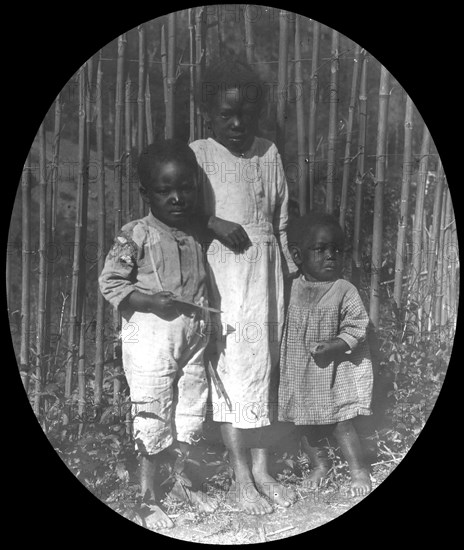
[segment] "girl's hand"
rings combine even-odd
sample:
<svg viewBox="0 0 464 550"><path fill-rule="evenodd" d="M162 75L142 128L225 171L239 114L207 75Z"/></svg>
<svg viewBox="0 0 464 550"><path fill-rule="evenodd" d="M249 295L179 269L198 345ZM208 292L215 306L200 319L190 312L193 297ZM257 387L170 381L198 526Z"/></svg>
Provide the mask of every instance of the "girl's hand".
<svg viewBox="0 0 464 550"><path fill-rule="evenodd" d="M310 351L314 359L318 365L322 368L326 368L335 357L348 351L349 347L347 343L343 340L339 338L336 338L333 340L319 343L311 347Z"/></svg>
<svg viewBox="0 0 464 550"><path fill-rule="evenodd" d="M208 223L208 227L219 241L229 248L237 252L241 252L247 249L252 244L244 228L239 224L218 218L214 216L211 216Z"/></svg>

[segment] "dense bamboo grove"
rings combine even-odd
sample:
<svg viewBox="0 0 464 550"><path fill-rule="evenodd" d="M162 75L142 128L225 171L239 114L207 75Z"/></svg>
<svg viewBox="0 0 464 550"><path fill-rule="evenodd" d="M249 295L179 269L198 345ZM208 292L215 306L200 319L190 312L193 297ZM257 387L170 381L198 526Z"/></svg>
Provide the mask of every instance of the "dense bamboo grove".
<svg viewBox="0 0 464 550"><path fill-rule="evenodd" d="M263 135L276 142L284 160L291 196L291 216L315 208L335 213L346 231L347 275L361 290L374 326L381 329L383 311L393 303L404 327L404 336L413 339L434 331L446 339L453 338L458 288L457 237L451 198L443 169L431 136L407 94L388 72L359 45L315 21L266 7L266 21L246 16L246 9L232 20L217 7L211 6L172 14L128 31L87 61L61 93L40 128L25 165L17 202L21 223L11 239L17 239L22 254L8 258L7 286L10 316L20 311L20 319L13 337L24 385L38 416L51 408L47 399L63 382L65 423L76 416L81 419L99 409L109 385L118 414L122 414L121 354L117 336L121 321L117 312L110 311L95 286L114 233L128 220L146 213L138 192L133 166L144 146L159 137L178 137L190 141L209 135L196 101L195 88L201 81L207 63L231 50L243 56L271 86L262 126ZM66 178L66 170L75 165L76 178ZM398 208L392 213L388 203L396 197ZM15 292L11 281L20 280L20 290ZM33 205L38 205L38 216L33 215ZM264 30L272 29L272 42Z"/></svg>

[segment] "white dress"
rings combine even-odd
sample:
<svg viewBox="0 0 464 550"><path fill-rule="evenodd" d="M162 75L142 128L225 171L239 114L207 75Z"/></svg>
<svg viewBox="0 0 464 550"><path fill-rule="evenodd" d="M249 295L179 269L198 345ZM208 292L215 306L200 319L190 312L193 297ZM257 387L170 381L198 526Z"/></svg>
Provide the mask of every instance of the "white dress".
<svg viewBox="0 0 464 550"><path fill-rule="evenodd" d="M234 426L247 429L269 425L277 411L277 395L273 377L277 374L280 342L284 318L283 269L287 270L288 255L286 231L288 191L280 156L275 145L266 139L256 137L250 149L241 156L236 156L212 138L196 141L190 144L199 162L203 206L205 213L242 225L253 245L242 253L235 253L215 239L207 250L207 268L210 279L210 303L223 312L211 328L211 340L217 342L217 354L212 356L210 372L212 383L211 394L213 420L230 423Z"/></svg>

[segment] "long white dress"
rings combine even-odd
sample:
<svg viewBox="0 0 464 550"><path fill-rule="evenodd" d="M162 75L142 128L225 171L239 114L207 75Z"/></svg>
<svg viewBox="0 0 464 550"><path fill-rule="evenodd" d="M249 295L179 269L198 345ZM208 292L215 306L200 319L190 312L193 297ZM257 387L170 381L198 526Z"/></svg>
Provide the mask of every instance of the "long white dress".
<svg viewBox="0 0 464 550"><path fill-rule="evenodd" d="M274 378L277 374L280 342L284 318L283 269L287 270L288 254L286 234L288 191L280 156L275 145L266 139L256 137L250 149L241 156L237 156L211 138L196 141L190 144L199 162L204 213L243 225L253 245L242 253L235 253L215 239L207 250L207 267L210 277L210 303L223 312L211 328L210 338L217 343L217 353L212 361L212 416L215 421L230 422L233 426L246 429L269 425L277 411L277 396Z"/></svg>

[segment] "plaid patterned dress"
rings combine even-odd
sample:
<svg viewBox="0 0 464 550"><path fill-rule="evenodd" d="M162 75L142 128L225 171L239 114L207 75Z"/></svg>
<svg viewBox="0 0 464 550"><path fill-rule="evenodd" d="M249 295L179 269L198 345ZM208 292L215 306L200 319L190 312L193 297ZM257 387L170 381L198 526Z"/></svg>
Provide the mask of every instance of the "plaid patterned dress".
<svg viewBox="0 0 464 550"><path fill-rule="evenodd" d="M290 302L285 322L280 361L279 412L279 420L293 422L300 425L315 425L330 424L350 419L359 415L369 415L372 394L373 374L366 334L368 323L368 316L356 288L346 280L340 279L334 282L310 282L301 276L293 282ZM341 360L333 361L325 368L318 366L310 352L310 346L336 337L341 338L349 345L350 349Z"/></svg>

